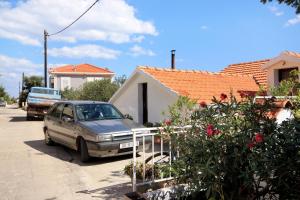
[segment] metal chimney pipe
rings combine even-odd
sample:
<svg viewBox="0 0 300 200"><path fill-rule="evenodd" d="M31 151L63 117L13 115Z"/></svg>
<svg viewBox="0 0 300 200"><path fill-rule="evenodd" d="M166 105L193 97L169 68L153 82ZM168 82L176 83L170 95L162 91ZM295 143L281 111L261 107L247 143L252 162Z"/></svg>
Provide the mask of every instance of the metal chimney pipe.
<svg viewBox="0 0 300 200"><path fill-rule="evenodd" d="M171 50L171 69L175 69L175 51L177 50Z"/></svg>

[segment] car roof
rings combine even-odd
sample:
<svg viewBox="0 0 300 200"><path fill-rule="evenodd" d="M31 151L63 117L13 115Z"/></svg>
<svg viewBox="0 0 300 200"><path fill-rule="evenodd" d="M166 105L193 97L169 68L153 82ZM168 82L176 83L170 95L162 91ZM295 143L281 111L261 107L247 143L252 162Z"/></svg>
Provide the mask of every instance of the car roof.
<svg viewBox="0 0 300 200"><path fill-rule="evenodd" d="M69 103L75 105L90 104L111 104L107 102L97 101L81 100L65 100L63 101L59 101L56 103Z"/></svg>
<svg viewBox="0 0 300 200"><path fill-rule="evenodd" d="M57 89L46 87L31 87L31 89L39 89L52 90L59 90Z"/></svg>

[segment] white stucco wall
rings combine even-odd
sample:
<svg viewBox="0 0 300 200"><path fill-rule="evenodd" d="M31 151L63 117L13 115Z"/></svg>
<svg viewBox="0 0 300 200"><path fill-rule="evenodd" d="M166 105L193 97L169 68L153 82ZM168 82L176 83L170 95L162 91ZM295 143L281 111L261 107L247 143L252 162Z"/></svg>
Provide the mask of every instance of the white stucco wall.
<svg viewBox="0 0 300 200"><path fill-rule="evenodd" d="M163 111L168 112L168 106L174 104L179 96L163 86L157 81L153 79L147 75L138 73L129 80L128 85L122 89L118 95L111 101L123 114L128 114L132 116L134 121L141 123L139 119L139 114L138 110L139 105L138 100L139 99L138 92L138 85L141 83L147 83L148 103L148 121L153 123L162 121L168 117L162 114Z"/></svg>
<svg viewBox="0 0 300 200"><path fill-rule="evenodd" d="M65 77L70 79L70 88L77 89L81 87L84 83L89 82L95 80L100 80L106 78L111 79L112 77L113 76L101 75L76 75L68 74L70 75L63 74L59 74L57 75L53 75L54 79L54 88L56 89L63 90L66 88L63 88L62 83L62 78L64 78Z"/></svg>
<svg viewBox="0 0 300 200"><path fill-rule="evenodd" d="M267 76L268 86L273 86L278 85L279 82L278 77L278 70L281 69L291 68L298 67L298 70L300 70L300 63L298 62L291 62L285 61L281 61L277 63L276 63L268 68L267 71Z"/></svg>

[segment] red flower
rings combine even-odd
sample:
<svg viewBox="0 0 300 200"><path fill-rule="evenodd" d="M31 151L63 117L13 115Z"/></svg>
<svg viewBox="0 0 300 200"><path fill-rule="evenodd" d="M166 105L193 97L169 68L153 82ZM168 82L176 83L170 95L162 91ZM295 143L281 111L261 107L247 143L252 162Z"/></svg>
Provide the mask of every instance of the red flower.
<svg viewBox="0 0 300 200"><path fill-rule="evenodd" d="M255 135L255 141L258 143L260 143L264 141L264 136L262 134L258 133Z"/></svg>
<svg viewBox="0 0 300 200"><path fill-rule="evenodd" d="M227 97L227 95L223 93L220 95L220 98L222 101L226 99Z"/></svg>
<svg viewBox="0 0 300 200"><path fill-rule="evenodd" d="M171 120L165 120L165 122L164 123L168 126L172 125L171 124Z"/></svg>
<svg viewBox="0 0 300 200"><path fill-rule="evenodd" d="M209 136L213 136L214 132L214 128L213 125L209 124L206 129L207 135Z"/></svg>
<svg viewBox="0 0 300 200"><path fill-rule="evenodd" d="M251 142L248 143L247 146L250 150L251 149L255 146L255 143L251 141Z"/></svg>
<svg viewBox="0 0 300 200"><path fill-rule="evenodd" d="M202 103L201 101L199 105L201 105L199 106L203 108L207 107L207 106L206 102L202 101Z"/></svg>

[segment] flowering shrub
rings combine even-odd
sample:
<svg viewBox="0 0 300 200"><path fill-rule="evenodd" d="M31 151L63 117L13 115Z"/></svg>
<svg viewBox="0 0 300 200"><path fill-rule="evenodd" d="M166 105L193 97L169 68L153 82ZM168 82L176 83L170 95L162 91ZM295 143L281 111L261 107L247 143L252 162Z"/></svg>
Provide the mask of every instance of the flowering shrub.
<svg viewBox="0 0 300 200"><path fill-rule="evenodd" d="M198 109L194 102L189 101L185 98L181 98L174 106L170 108L171 118L165 129L171 135L173 147L178 149L179 155L173 162L172 169L178 184L187 184L188 198L193 199L203 198L203 194L208 199L299 199L300 193L300 136L298 126L298 122L295 120L286 121L279 125L272 119L267 116L273 109L273 99L268 100L262 104L253 103L253 98L243 94L243 101L239 102L232 96L221 94L219 99L214 98L211 105L207 106L201 103ZM184 135L180 134L175 134L171 128L170 123L174 126L192 125L190 130ZM181 112L188 107L190 111ZM184 113L183 118L180 113Z"/></svg>

